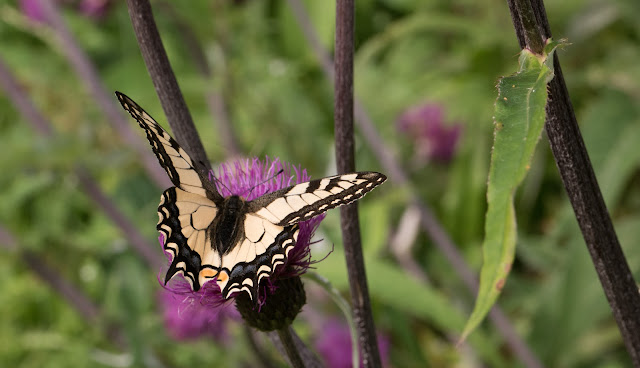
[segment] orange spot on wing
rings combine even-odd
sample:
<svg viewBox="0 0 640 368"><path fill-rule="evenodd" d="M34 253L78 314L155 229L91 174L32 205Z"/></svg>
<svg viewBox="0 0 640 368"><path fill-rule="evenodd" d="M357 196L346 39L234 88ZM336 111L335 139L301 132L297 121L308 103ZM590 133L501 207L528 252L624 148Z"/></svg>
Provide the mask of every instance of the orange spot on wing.
<svg viewBox="0 0 640 368"><path fill-rule="evenodd" d="M217 271L214 270L209 268L205 268L206 269L202 269L200 272L201 277L208 278L212 278L216 276L217 275Z"/></svg>
<svg viewBox="0 0 640 368"><path fill-rule="evenodd" d="M224 282L228 280L228 274L224 271L220 273L219 274L217 280L219 282Z"/></svg>

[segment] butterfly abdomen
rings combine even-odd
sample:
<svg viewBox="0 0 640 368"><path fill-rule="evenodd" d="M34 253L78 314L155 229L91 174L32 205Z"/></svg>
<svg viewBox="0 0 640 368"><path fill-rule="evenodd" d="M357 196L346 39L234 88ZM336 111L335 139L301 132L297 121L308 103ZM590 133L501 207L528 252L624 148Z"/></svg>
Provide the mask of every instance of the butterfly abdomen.
<svg viewBox="0 0 640 368"><path fill-rule="evenodd" d="M238 242L243 236L243 226L245 214L244 207L245 201L237 195L231 195L225 199L215 219L212 223L209 229L212 242L219 254L224 255L228 253Z"/></svg>

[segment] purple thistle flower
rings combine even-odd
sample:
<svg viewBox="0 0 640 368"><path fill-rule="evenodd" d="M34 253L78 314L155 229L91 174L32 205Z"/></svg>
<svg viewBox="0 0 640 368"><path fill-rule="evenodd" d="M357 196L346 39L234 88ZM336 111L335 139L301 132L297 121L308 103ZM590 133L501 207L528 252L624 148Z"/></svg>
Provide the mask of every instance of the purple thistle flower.
<svg viewBox="0 0 640 368"><path fill-rule="evenodd" d="M165 322L175 337L191 337L203 335L222 336L223 332L214 333L207 327L224 326L218 322L222 317L238 317L235 307L227 304L217 283L211 281L204 284L196 293L183 278L174 278L165 288L163 297L165 309ZM287 164L283 164L279 159L271 160L267 157L263 162L257 158L239 160L220 165L217 175L210 173L210 179L214 182L221 196L238 195L247 200L252 200L268 193L310 180L306 170ZM258 296L258 305L261 309L269 295L273 294L276 288L274 281L302 275L313 263L310 258L310 245L312 236L325 215L323 214L299 224L298 238L295 246L289 253L284 265L281 265L274 270L273 274L259 285ZM160 245L165 244L162 233L159 238ZM222 307L234 312L219 312ZM178 317L188 313L188 319ZM169 253L165 253L168 259L172 258ZM232 300L240 294L233 294Z"/></svg>
<svg viewBox="0 0 640 368"><path fill-rule="evenodd" d="M266 157L264 162L257 158L236 160L230 163L220 165L215 181L216 187L221 196L238 195L249 201L269 193L297 184L307 182L311 179L305 169L287 164L283 164L279 159L271 160ZM277 268L268 280L265 284L271 288L272 284L269 280L299 276L311 266L310 253L310 243L313 235L326 214L321 214L309 220L299 223L299 229L298 238L295 246L290 252L285 264ZM210 172L210 179L213 180L214 175Z"/></svg>
<svg viewBox="0 0 640 368"><path fill-rule="evenodd" d="M331 318L322 325L322 330L318 332L319 337L315 343L316 350L323 357L327 367L338 368L352 368L352 344L350 330L347 324L335 318ZM383 366L388 366L390 343L389 338L384 335L379 335L378 340L378 346ZM359 365L362 366L362 360Z"/></svg>
<svg viewBox="0 0 640 368"><path fill-rule="evenodd" d="M445 163L450 161L453 157L455 150L462 128L462 124L444 124L444 114L442 106L428 103L423 105L408 109L397 121L397 129L409 136L414 142L416 149L415 155L417 160L421 162L427 162L433 160Z"/></svg>

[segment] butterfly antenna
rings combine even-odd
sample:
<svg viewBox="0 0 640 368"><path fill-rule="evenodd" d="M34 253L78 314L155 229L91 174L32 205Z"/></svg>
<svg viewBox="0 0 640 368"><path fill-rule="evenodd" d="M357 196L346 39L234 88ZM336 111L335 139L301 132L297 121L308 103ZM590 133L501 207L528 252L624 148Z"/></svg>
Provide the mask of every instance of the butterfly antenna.
<svg viewBox="0 0 640 368"><path fill-rule="evenodd" d="M261 185L266 183L274 179L278 176L284 172L284 171L285 170L281 169L274 175L269 177L252 187L246 197L249 198L253 190Z"/></svg>
<svg viewBox="0 0 640 368"><path fill-rule="evenodd" d="M230 188L226 186L224 182L220 180L211 172L209 174L209 179L214 182L214 185L219 184L228 191L229 194L233 194Z"/></svg>

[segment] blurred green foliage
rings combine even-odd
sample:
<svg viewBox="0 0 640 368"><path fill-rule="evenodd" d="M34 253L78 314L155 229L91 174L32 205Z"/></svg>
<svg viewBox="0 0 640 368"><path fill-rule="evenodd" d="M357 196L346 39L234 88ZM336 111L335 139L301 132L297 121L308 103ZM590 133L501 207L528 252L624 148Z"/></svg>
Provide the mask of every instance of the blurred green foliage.
<svg viewBox="0 0 640 368"><path fill-rule="evenodd" d="M134 150L123 143L76 72L68 63L54 32L44 25L28 21L12 1L0 5L0 54L39 110L51 121L55 135L41 138L4 95L0 100L0 173L0 225L14 235L17 247L33 251L92 299L102 312L98 323L87 323L67 302L28 269L16 251L4 250L0 263L0 340L0 361L7 366L33 367L140 366L252 365L257 362L238 323L223 345L207 340L180 343L167 336L157 302L159 269L150 269L131 248L126 238L81 190L72 168L85 165L101 187L154 246L157 201L161 190L147 177ZM391 151L401 160L424 201L430 205L472 268L480 267L494 103L498 77L516 72L518 47L505 1L357 0L355 91ZM305 167L314 178L334 173L332 88L285 1L211 1L173 2L174 13L154 0L155 17L175 72L212 162L225 161L225 150L203 96L212 90L224 96L239 140L247 156L274 156ZM548 367L624 367L630 363L568 203L545 139L541 140L530 172L517 194L518 241L514 268L498 301L522 337ZM604 195L635 277L639 277L640 265L640 152L635 145L640 140L640 7L635 0L601 1L572 0L545 4L555 39L567 38L571 45L558 53L574 107ZM413 259L431 282L420 281L389 249L389 240L408 204L405 191L390 182L366 198L360 206L367 269L377 328L391 338L391 366L477 366L482 361L493 366L520 366L490 323L485 322L468 349L457 349L449 337L457 335L474 302L453 269L423 232L418 234L413 247ZM103 19L96 20L64 7L64 19L98 71L107 90L127 93L167 127L138 48L124 2L115 2ZM427 102L441 104L448 120L465 125L453 162L417 165L411 160L415 148L394 122L407 108ZM318 265L318 271L348 294L337 213L331 213L323 224L316 258L322 258L334 243L336 251ZM334 23L333 2L305 1L323 46L332 47ZM204 51L214 77L202 78L176 19L190 24ZM363 138L357 137L356 151L359 169L383 170ZM322 293L310 296L308 308L328 315L337 311ZM320 332L306 325L304 315L295 324L307 342ZM125 344L119 345L109 333L111 326L121 326Z"/></svg>

